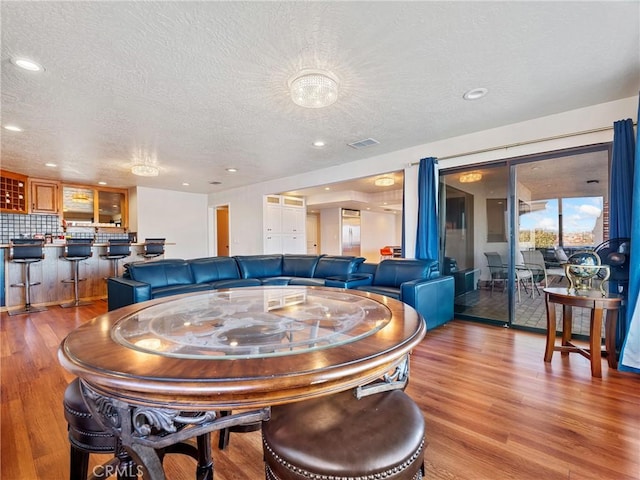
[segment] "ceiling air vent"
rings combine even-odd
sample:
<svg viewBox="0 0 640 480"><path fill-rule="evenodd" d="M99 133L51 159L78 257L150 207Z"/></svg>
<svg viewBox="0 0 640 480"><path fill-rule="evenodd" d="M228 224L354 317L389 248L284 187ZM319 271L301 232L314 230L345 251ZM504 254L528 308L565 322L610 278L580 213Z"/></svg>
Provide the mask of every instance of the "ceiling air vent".
<svg viewBox="0 0 640 480"><path fill-rule="evenodd" d="M371 138L367 138L367 139L362 140L348 144L348 146L349 146L356 149L360 149L372 146L380 143L376 140Z"/></svg>

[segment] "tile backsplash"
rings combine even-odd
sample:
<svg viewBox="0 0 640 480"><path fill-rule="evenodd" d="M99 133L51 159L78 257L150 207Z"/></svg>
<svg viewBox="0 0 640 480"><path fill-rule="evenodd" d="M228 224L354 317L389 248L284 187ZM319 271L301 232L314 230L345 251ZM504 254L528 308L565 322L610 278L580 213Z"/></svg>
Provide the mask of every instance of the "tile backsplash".
<svg viewBox="0 0 640 480"><path fill-rule="evenodd" d="M50 233L54 235L62 235L63 231L59 216L55 215L30 215L18 214L0 213L0 244L8 244L11 239L16 238L29 238L36 234L43 234Z"/></svg>
<svg viewBox="0 0 640 480"><path fill-rule="evenodd" d="M62 226L60 217L56 215L28 215L20 214L0 213L0 244L9 244L11 239L18 238L30 238L37 234L51 234L55 236L65 234ZM84 229L73 229L77 231L66 233L74 237L93 238L96 243L106 243L109 238L128 238L127 234L117 233L112 234L106 233L94 234L95 230L91 227Z"/></svg>

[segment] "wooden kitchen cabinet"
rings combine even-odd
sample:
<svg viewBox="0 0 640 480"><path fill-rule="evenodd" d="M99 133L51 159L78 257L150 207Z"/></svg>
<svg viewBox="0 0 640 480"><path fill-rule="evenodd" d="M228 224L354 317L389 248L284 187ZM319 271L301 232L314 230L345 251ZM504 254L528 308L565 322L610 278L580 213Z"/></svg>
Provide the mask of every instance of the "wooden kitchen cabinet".
<svg viewBox="0 0 640 480"><path fill-rule="evenodd" d="M43 179L29 178L29 190L30 194L29 201L29 213L36 214L58 214L60 211L60 183L56 181Z"/></svg>
<svg viewBox="0 0 640 480"><path fill-rule="evenodd" d="M0 170L0 210L11 213L18 213L22 214L27 213L27 177L22 175Z"/></svg>

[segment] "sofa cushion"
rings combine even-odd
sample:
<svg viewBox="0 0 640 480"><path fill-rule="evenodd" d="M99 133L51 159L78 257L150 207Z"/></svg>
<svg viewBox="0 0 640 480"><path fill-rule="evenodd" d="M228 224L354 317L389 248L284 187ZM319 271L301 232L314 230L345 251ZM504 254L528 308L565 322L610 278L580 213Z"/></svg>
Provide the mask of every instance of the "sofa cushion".
<svg viewBox="0 0 640 480"><path fill-rule="evenodd" d="M240 279L240 274L237 263L233 257L208 257L189 260L188 262L190 266L195 283L208 283L220 280L235 279Z"/></svg>
<svg viewBox="0 0 640 480"><path fill-rule="evenodd" d="M262 285L260 281L256 279L226 279L209 283L208 285L212 288L217 289L232 288L237 287L258 286Z"/></svg>
<svg viewBox="0 0 640 480"><path fill-rule="evenodd" d="M318 278L296 277L291 277L289 281L288 285L309 286L325 286L326 284L324 278Z"/></svg>
<svg viewBox="0 0 640 480"><path fill-rule="evenodd" d="M361 257L347 256L322 256L318 261L313 277L318 278L325 278L335 276L347 275L355 272L360 264L364 262L365 258Z"/></svg>
<svg viewBox="0 0 640 480"><path fill-rule="evenodd" d="M317 255L300 255L284 254L282 262L282 276L301 277L313 277L316 267L321 256Z"/></svg>
<svg viewBox="0 0 640 480"><path fill-rule="evenodd" d="M362 286L355 286L354 289L357 290L369 292L377 294L384 295L397 300L401 300L401 293L400 289L396 287L392 287L371 285L366 285Z"/></svg>
<svg viewBox="0 0 640 480"><path fill-rule="evenodd" d="M373 286L382 286L399 288L402 283L413 280L426 279L430 278L433 261L427 260L401 259L388 259L380 262L376 270L373 281Z"/></svg>
<svg viewBox="0 0 640 480"><path fill-rule="evenodd" d="M160 261L130 264L128 268L129 274L133 280L150 284L152 289L169 286L178 285L186 285L194 283L190 268L188 263L184 261L178 262L172 260L168 262Z"/></svg>
<svg viewBox="0 0 640 480"><path fill-rule="evenodd" d="M278 254L276 255L260 255L238 256L234 257L238 263L242 278L260 278L282 276L282 255Z"/></svg>
<svg viewBox="0 0 640 480"><path fill-rule="evenodd" d="M289 284L291 277L285 276L277 276L275 277L264 277L259 280L262 285L279 286L284 286Z"/></svg>
<svg viewBox="0 0 640 480"><path fill-rule="evenodd" d="M199 292L211 290L211 287L207 284L192 284L188 285L174 285L163 287L159 287L152 290L152 298L159 298L187 293Z"/></svg>

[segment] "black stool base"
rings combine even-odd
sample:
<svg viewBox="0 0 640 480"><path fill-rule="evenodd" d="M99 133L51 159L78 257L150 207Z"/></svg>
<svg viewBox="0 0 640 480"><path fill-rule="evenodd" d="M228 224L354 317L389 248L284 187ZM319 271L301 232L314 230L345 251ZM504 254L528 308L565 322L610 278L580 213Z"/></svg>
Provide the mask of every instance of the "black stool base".
<svg viewBox="0 0 640 480"><path fill-rule="evenodd" d="M8 312L9 316L21 315L26 314L36 313L38 312L47 311L47 307L38 307L28 306L30 307L26 307L19 310L9 310Z"/></svg>

